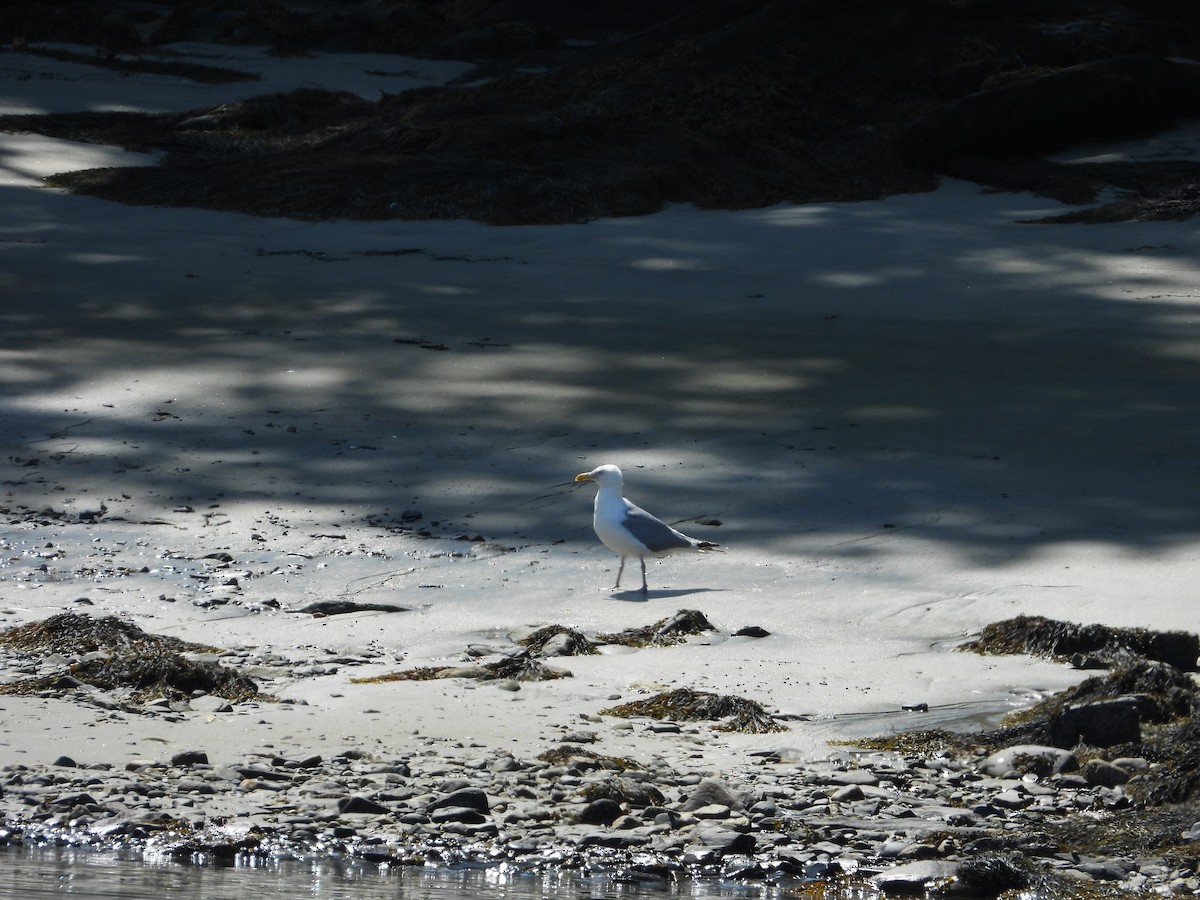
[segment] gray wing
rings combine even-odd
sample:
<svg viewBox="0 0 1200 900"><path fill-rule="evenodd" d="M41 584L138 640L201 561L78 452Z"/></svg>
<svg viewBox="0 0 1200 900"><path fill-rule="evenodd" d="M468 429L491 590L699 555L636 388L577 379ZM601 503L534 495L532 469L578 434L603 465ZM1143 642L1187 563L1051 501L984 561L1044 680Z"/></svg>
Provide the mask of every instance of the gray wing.
<svg viewBox="0 0 1200 900"><path fill-rule="evenodd" d="M687 538L641 508L630 504L622 524L642 543L654 554L675 549L691 549L695 545Z"/></svg>

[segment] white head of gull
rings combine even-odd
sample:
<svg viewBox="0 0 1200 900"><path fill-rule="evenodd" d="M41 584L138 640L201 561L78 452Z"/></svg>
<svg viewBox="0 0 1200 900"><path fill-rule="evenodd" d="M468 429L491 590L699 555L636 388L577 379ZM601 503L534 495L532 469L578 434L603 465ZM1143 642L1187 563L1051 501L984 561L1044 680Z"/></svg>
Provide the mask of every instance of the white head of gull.
<svg viewBox="0 0 1200 900"><path fill-rule="evenodd" d="M575 482L594 482L598 488L595 499L593 524L595 532L603 544L620 556L620 565L613 590L618 589L627 557L634 556L641 560L642 592L647 592L645 558L666 556L677 552L703 552L721 549L719 545L710 541L696 539L683 534L632 503L623 496L623 474L616 465L603 465L575 477Z"/></svg>

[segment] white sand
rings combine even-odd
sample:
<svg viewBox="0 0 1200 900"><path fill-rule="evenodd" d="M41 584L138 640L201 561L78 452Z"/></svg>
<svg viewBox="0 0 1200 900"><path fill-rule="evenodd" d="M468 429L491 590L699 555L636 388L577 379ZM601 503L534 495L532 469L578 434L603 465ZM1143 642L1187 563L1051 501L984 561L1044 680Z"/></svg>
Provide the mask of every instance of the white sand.
<svg viewBox="0 0 1200 900"><path fill-rule="evenodd" d="M400 752L421 735L533 756L580 726L600 733L599 753L662 754L684 765L727 770L767 747L815 758L837 737L945 724L962 726L1078 680L1081 674L1051 662L950 653L947 647L987 623L1027 612L1079 622L1194 630L1200 520L1200 237L1196 223L1036 226L1014 221L1061 211L1053 202L950 182L937 192L870 203L709 212L686 208L577 226L491 228L467 222L302 223L192 210L127 207L39 187L48 172L140 162L136 153L0 134L0 435L0 508L108 509L98 525L5 525L0 533L0 625L20 624L68 609L128 616L146 629L230 647L274 647L300 664L364 646L388 653L377 664L273 682L268 689L309 703L145 721L57 701L0 697L0 757L15 762L122 762L198 747L220 762L260 750L328 753L352 745ZM231 66L264 68L266 81L215 88L163 77L130 77L8 52L0 69L0 111L190 108L303 84L374 92L380 59L336 57L283 61L241 50ZM459 658L470 643L506 648L511 630L558 622L596 633L648 623L684 607L703 610L723 634L682 646L562 660L576 677L509 690L459 681L358 685L348 679ZM729 552L650 563L650 596L609 593L617 562L590 534L590 490L554 486L608 461L622 466L634 501ZM663 686L686 686L752 697L775 709L814 717L781 736L663 735L580 718ZM238 602L203 609L196 557L222 550L234 556ZM405 604L415 612L325 617L247 609L272 598L288 610L330 598ZM478 532L492 544L399 536L368 524L412 509L439 539ZM463 66L389 58L412 84L453 77ZM771 638L726 638L743 625L763 625ZM116 578L104 566L150 570ZM1193 133L1170 136L1195 151Z"/></svg>

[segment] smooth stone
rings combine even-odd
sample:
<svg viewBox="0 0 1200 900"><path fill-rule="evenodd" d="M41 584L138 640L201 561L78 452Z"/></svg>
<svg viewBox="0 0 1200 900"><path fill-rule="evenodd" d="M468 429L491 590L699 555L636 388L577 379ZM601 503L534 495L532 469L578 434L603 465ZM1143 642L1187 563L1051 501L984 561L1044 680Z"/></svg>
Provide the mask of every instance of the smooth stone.
<svg viewBox="0 0 1200 900"><path fill-rule="evenodd" d="M204 713L229 712L233 711L233 707L228 700L211 694L208 694L190 699L189 705L193 711Z"/></svg>
<svg viewBox="0 0 1200 900"><path fill-rule="evenodd" d="M861 800L865 798L865 794L859 785L847 785L838 789L831 795L831 799L838 802L847 802Z"/></svg>
<svg viewBox="0 0 1200 900"><path fill-rule="evenodd" d="M456 823L472 825L483 824L487 821L485 816L478 810L472 807L456 806L442 806L430 811L429 817L431 822L435 824Z"/></svg>
<svg viewBox="0 0 1200 900"><path fill-rule="evenodd" d="M392 810L368 798L357 795L343 798L337 801L337 809L340 814L390 814Z"/></svg>
<svg viewBox="0 0 1200 900"><path fill-rule="evenodd" d="M850 769L850 770L834 772L828 777L830 783L843 785L872 786L879 784L880 778L872 771L865 769Z"/></svg>
<svg viewBox="0 0 1200 900"><path fill-rule="evenodd" d="M993 796L991 801L994 805L1004 809L1021 809L1028 805L1032 802L1031 798L1027 795L1015 790L1008 790Z"/></svg>
<svg viewBox="0 0 1200 900"><path fill-rule="evenodd" d="M923 860L902 864L872 876L869 880L886 893L917 893L932 882L953 877L959 868L957 863L941 860Z"/></svg>
<svg viewBox="0 0 1200 900"><path fill-rule="evenodd" d="M487 813L490 808L487 796L483 790L473 787L461 787L432 802L428 807L428 811L432 812L443 808L454 807L467 808L479 813Z"/></svg>
<svg viewBox="0 0 1200 900"><path fill-rule="evenodd" d="M724 854L747 854L753 852L757 842L754 835L737 831L713 824L702 823L697 825L693 833L695 840L705 847Z"/></svg>
<svg viewBox="0 0 1200 900"><path fill-rule="evenodd" d="M1126 867L1116 860L1102 860L1077 864L1073 867L1094 879L1104 881L1119 881L1124 880L1127 874Z"/></svg>
<svg viewBox="0 0 1200 900"><path fill-rule="evenodd" d="M586 805L579 814L578 819L581 823L595 825L610 825L622 815L623 811L619 803L609 798L599 798Z"/></svg>
<svg viewBox="0 0 1200 900"><path fill-rule="evenodd" d="M728 783L718 779L704 779L698 783L696 787L679 808L685 812L692 812L703 807L715 804L720 804L732 810L744 810L748 803L752 803L753 799L749 792L738 793L734 791Z"/></svg>
<svg viewBox="0 0 1200 900"><path fill-rule="evenodd" d="M198 750L188 750L179 752L171 756L170 761L171 765L178 767L190 766L200 764L206 765L209 761L206 752Z"/></svg>
<svg viewBox="0 0 1200 900"><path fill-rule="evenodd" d="M1099 759L1092 759L1085 764L1081 772L1082 776L1086 779L1089 784L1106 787L1114 787L1127 783L1131 777L1128 771L1112 763Z"/></svg>
<svg viewBox="0 0 1200 900"><path fill-rule="evenodd" d="M730 808L726 805L718 803L712 803L701 807L691 810L692 815L699 819L706 820L725 819L730 817L731 813Z"/></svg>

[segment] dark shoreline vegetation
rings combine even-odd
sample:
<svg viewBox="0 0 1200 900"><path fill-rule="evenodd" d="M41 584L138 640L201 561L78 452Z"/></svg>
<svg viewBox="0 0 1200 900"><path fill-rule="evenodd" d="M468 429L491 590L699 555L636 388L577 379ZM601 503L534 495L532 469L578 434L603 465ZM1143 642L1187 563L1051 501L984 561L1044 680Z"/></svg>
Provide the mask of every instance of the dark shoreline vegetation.
<svg viewBox="0 0 1200 900"><path fill-rule="evenodd" d="M1194 891L1200 884L1200 695L1194 678L1200 637L1191 633L1081 626L1033 616L992 623L960 652L1046 655L1098 674L1019 713L992 730L974 732L924 731L854 742L840 759L796 765L774 751L753 752L750 769L734 773L684 771L658 758L649 761L609 756L589 749L595 733L581 729L531 760L420 740L385 757L352 748L327 760L296 746L230 764L198 749L118 769L63 757L41 765L0 767L1 844L16 847L72 846L159 856L192 863L249 864L254 860L339 857L395 866L506 863L514 872L600 871L662 885L707 876L838 895L839 887L855 882L886 894L993 896L1017 888L1052 896L1108 896L1080 886L1080 880L1128 889ZM66 613L0 633L6 671L34 676L5 683L4 692L144 716L196 714L197 697L215 701L200 708L230 714L273 701L237 669L261 664L250 651L235 654L152 635L118 618ZM687 737L708 728L767 734L788 730L788 721L752 701L684 689L599 711L601 717L634 717L632 725ZM567 626L545 626L513 642L511 678L571 677L565 668L543 676L530 655L553 657L561 664L610 640L647 652L714 629L699 611L685 610L644 628L590 638ZM168 679L149 685L128 661L135 659L194 661L230 674L201 688ZM244 689L237 696L221 692L226 681ZM102 678L87 664L105 660ZM466 671L440 677L488 677Z"/></svg>
<svg viewBox="0 0 1200 900"><path fill-rule="evenodd" d="M710 0L701 3L601 4L578 9L532 0L500 2L242 3L208 0L153 3L27 3L0 28L0 40L22 49L62 56L45 42L72 41L99 46L94 63L130 71L169 71L160 45L183 40L271 45L276 53L298 55L319 51L371 51L468 60L477 68L458 83L372 99L308 89L169 114L93 113L0 117L0 130L39 133L165 154L158 166L96 169L53 175L48 184L122 203L209 208L302 219L473 219L493 224L556 223L653 212L672 202L709 208L750 208L780 202L857 201L934 188L939 173L970 179L995 190L1029 190L1072 204L1094 204L1108 188L1118 199L1046 221L1186 220L1198 211L1200 163L1188 160L1063 166L1043 155L1085 141L1151 134L1200 112L1200 66L1180 59L1200 59L1200 8L1180 0L1002 2L998 0L822 3L811 0ZM203 81L240 75L199 66L177 72Z"/></svg>

